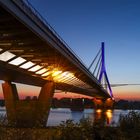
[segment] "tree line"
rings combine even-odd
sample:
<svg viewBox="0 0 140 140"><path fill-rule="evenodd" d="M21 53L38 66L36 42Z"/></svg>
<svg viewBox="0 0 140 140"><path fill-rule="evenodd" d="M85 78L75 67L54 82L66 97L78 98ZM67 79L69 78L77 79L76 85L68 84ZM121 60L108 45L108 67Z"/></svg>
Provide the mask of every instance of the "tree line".
<svg viewBox="0 0 140 140"><path fill-rule="evenodd" d="M86 108L94 108L94 104L92 99L84 98L74 98L76 99L68 98L60 98L62 99L53 98L52 103L52 107L55 108L69 108L73 106L80 106ZM139 110L140 108L140 101L134 101L122 100L118 100L120 101L116 101L114 104L114 108L117 109L135 109ZM5 103L3 99L0 99L0 106L3 107L5 106ZM37 100L37 98L35 97L32 98L28 96L27 95L26 100Z"/></svg>

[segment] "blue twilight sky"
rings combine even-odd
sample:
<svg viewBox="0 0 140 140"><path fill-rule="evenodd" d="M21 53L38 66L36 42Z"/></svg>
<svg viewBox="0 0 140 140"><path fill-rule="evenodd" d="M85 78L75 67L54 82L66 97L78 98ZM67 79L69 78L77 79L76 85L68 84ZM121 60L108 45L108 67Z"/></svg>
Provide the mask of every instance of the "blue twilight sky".
<svg viewBox="0 0 140 140"><path fill-rule="evenodd" d="M140 83L140 29L140 0L28 0L41 14L68 44L83 61L88 67L95 56L97 52L100 48L100 44L103 40L105 42L106 64L107 73L111 83L117 84L118 83ZM126 96L129 98L133 97L138 99L140 99L140 86L127 86L125 87L121 87L113 88L114 94L117 98Z"/></svg>

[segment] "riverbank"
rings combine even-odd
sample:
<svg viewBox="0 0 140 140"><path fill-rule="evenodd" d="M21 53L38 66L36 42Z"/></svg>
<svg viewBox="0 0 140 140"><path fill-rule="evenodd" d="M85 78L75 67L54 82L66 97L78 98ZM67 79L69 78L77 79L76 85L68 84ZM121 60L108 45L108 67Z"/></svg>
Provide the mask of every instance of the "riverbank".
<svg viewBox="0 0 140 140"><path fill-rule="evenodd" d="M66 122L62 122L59 126L55 127L37 128L12 128L2 124L2 122L1 121L0 128L0 140L136 140L140 139L140 113L131 111L128 114L124 116L120 116L119 122L118 126L107 126L105 125L103 120L101 119L96 122L92 123L89 119L81 119L79 123L75 123L71 120L67 120Z"/></svg>
<svg viewBox="0 0 140 140"><path fill-rule="evenodd" d="M101 139L110 140L113 138L120 140L120 132L115 128L105 127L104 129L94 128L96 127L90 128L89 127L89 126L84 127L66 126L65 128L63 127L58 128L60 129L53 127L55 128L9 128L1 127L0 130L0 140L99 140ZM109 135L110 131L112 133L113 131L113 134ZM74 124L70 124L68 125L72 125Z"/></svg>
<svg viewBox="0 0 140 140"><path fill-rule="evenodd" d="M92 109L94 108L94 104L93 99L83 98L78 98L74 99L68 98L60 98L62 99L53 98L52 102L52 106L50 107L55 108L75 108L80 107L86 109ZM135 101L121 100L117 100L119 101L115 101L114 105L114 109L133 110L131 109L136 110L140 110L140 101ZM4 100L2 99L0 99L0 107L4 107L5 105ZM32 98L27 96L26 100L30 100L28 99Z"/></svg>

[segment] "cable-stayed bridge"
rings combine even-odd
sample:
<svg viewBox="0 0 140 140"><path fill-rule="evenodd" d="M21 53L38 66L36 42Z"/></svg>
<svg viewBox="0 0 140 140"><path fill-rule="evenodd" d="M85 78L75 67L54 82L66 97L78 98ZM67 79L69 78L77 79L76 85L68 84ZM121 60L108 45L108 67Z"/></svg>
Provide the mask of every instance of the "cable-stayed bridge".
<svg viewBox="0 0 140 140"><path fill-rule="evenodd" d="M107 75L105 66L104 47L104 42L103 42L100 50L88 69L80 59L71 49L66 43L47 22L32 6L28 1L19 0L0 0L0 80L6 81L2 85L7 111L7 116L10 122L15 122L20 126L21 120L27 122L31 125L37 124L36 120L40 120L40 124L44 124L47 119L48 114L52 97L55 89L73 92L101 99L105 101L109 99L112 100L113 96L110 84ZM11 82L21 83L25 84L38 86L42 87L37 101L32 101L28 102L19 100L18 93L16 89L16 85ZM93 73L90 71L94 64L96 65ZM25 113L29 114L24 119L22 116ZM37 112L36 106L40 112ZM23 113L19 113L21 109ZM36 117L32 118L36 113ZM39 119L44 118L46 119Z"/></svg>

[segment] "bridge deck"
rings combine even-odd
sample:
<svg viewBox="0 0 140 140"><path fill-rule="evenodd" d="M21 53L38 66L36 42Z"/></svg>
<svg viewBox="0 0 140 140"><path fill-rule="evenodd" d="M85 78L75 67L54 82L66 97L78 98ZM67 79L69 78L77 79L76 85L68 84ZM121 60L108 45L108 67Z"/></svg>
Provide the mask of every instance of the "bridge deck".
<svg viewBox="0 0 140 140"><path fill-rule="evenodd" d="M50 26L45 24L26 4L21 1L11 0L0 0L0 79L5 80L32 85L41 86L48 80L52 80L52 77L56 85L56 89L67 90L71 92L74 92L96 97L107 98L111 96L104 90L100 84L96 79L88 70L82 62L76 56L50 27Z"/></svg>

